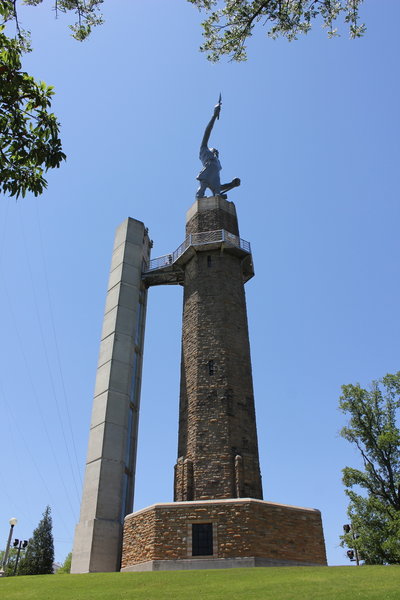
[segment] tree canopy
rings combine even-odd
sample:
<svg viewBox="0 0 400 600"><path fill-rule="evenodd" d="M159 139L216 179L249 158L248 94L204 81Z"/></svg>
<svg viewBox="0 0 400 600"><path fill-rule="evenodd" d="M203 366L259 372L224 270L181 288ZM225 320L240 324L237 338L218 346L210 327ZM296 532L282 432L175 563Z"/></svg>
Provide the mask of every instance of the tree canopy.
<svg viewBox="0 0 400 600"><path fill-rule="evenodd" d="M254 29L258 25L264 26L269 37L276 38L280 36L286 37L289 41L297 39L299 35L308 33L311 29L313 22L320 22L327 31L328 37L338 36L339 25L344 21L344 26L348 28L351 38L361 37L365 31L365 25L359 22L359 9L363 0L225 0L221 3L216 0L187 0L209 15L202 24L205 41L200 50L207 53L210 61L216 62L225 55L236 61L246 60L246 43L253 34Z"/></svg>
<svg viewBox="0 0 400 600"><path fill-rule="evenodd" d="M72 552L69 552L60 568L55 572L58 574L69 574L71 569L72 556Z"/></svg>
<svg viewBox="0 0 400 600"><path fill-rule="evenodd" d="M32 537L29 542L25 556L21 561L18 572L19 575L53 574L54 550L54 543L52 531L52 523L51 510L48 505L43 514L42 518L37 527L34 531Z"/></svg>
<svg viewBox="0 0 400 600"><path fill-rule="evenodd" d="M37 196L48 186L44 175L47 170L59 167L66 157L63 151L60 136L60 125L55 114L50 111L54 91L53 87L35 79L22 69L23 54L31 50L29 31L21 29L18 17L18 7L23 5L38 6L44 0L0 0L0 191L15 197L31 192ZM352 38L360 37L365 31L365 25L359 22L359 9L363 0L223 0L187 0L208 15L202 25L205 42L201 48L211 61L217 61L225 55L236 61L246 60L246 43L257 25L263 25L271 38L282 36L294 41L301 34L305 34L311 29L313 22L319 21L326 29L329 37L338 36L338 23L348 28ZM69 26L75 40L84 41L95 27L103 22L100 10L103 0L52 0L52 6L56 16L62 13L75 14L76 21Z"/></svg>
<svg viewBox="0 0 400 600"><path fill-rule="evenodd" d="M4 567L4 571L7 576L12 576L14 573L14 569L15 567L18 550L16 548L12 547L9 550L8 558L7 563ZM0 553L0 566L2 563L4 558L5 552L5 550L1 550Z"/></svg>
<svg viewBox="0 0 400 600"><path fill-rule="evenodd" d="M341 431L341 435L357 448L362 458L364 470L347 467L343 470L343 482L346 487L346 493L350 500L348 511L352 526L352 532L344 535L341 544L357 549L360 556L368 564L385 564L400 563L400 431L399 427L400 399L400 372L393 374L388 374L380 380L372 382L370 390L362 389L359 384L342 386L343 393L340 399L340 410L349 417L349 422Z"/></svg>
<svg viewBox="0 0 400 600"><path fill-rule="evenodd" d="M17 0L0 0L0 87L1 91L0 104L0 191L16 197L31 192L36 196L42 193L47 185L44 174L48 169L57 168L66 157L63 151L60 136L60 126L54 113L50 111L52 97L54 93L53 87L35 79L22 69L23 54L31 50L29 32L21 29L18 18ZM90 33L92 28L102 22L99 7L103 0L58 0L53 3L56 14L74 11L78 20L70 26L74 38L82 42ZM43 0L21 0L20 4L36 6Z"/></svg>

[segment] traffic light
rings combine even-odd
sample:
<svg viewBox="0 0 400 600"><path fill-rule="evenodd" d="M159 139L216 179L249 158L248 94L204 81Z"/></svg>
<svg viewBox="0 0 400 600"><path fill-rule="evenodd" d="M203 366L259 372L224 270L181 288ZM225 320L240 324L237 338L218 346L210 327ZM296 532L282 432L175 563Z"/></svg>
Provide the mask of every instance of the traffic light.
<svg viewBox="0 0 400 600"><path fill-rule="evenodd" d="M352 561L354 560L354 551L352 550L348 550L347 553L348 558Z"/></svg>
<svg viewBox="0 0 400 600"><path fill-rule="evenodd" d="M19 539L15 539L13 545L14 547L18 547L19 543Z"/></svg>

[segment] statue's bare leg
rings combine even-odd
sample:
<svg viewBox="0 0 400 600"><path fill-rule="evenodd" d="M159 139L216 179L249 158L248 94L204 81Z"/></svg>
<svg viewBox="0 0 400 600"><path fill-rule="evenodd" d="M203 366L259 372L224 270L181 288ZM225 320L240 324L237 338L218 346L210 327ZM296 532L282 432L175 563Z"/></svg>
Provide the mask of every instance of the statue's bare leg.
<svg viewBox="0 0 400 600"><path fill-rule="evenodd" d="M205 192L207 188L207 186L205 182L202 181L201 180L200 185L196 193L196 197L199 198L205 197Z"/></svg>

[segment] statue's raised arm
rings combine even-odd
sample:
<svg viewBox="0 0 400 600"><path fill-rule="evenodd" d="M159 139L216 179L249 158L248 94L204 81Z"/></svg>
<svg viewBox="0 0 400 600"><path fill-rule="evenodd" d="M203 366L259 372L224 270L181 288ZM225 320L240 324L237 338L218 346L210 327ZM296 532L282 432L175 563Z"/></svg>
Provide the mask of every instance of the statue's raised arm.
<svg viewBox="0 0 400 600"><path fill-rule="evenodd" d="M208 143L215 121L219 119L222 103L220 94L218 103L214 108L214 113L205 130L201 144L199 157L203 165L203 168L197 177L200 184L196 194L196 198L204 197L207 187L211 190L214 196L218 196L227 197L225 192L240 185L240 179L236 178L229 183L220 185L220 176L221 164L219 160L219 153L217 149L208 147Z"/></svg>
<svg viewBox="0 0 400 600"><path fill-rule="evenodd" d="M221 97L218 103L214 108L214 113L211 119L206 127L203 138L201 144L201 150L203 147L207 147L210 135L216 119L219 119L219 116L221 108Z"/></svg>

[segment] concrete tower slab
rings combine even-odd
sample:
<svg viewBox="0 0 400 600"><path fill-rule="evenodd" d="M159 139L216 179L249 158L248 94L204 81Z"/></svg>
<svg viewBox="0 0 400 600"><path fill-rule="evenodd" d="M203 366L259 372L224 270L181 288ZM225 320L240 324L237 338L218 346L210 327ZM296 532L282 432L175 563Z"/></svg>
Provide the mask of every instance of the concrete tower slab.
<svg viewBox="0 0 400 600"><path fill-rule="evenodd" d="M129 217L118 228L116 232L109 279L96 379L80 520L76 528L71 569L72 573L118 571L120 566L123 518L132 510L133 502L139 408L147 291L142 281L143 263L150 260L150 241L143 223Z"/></svg>

